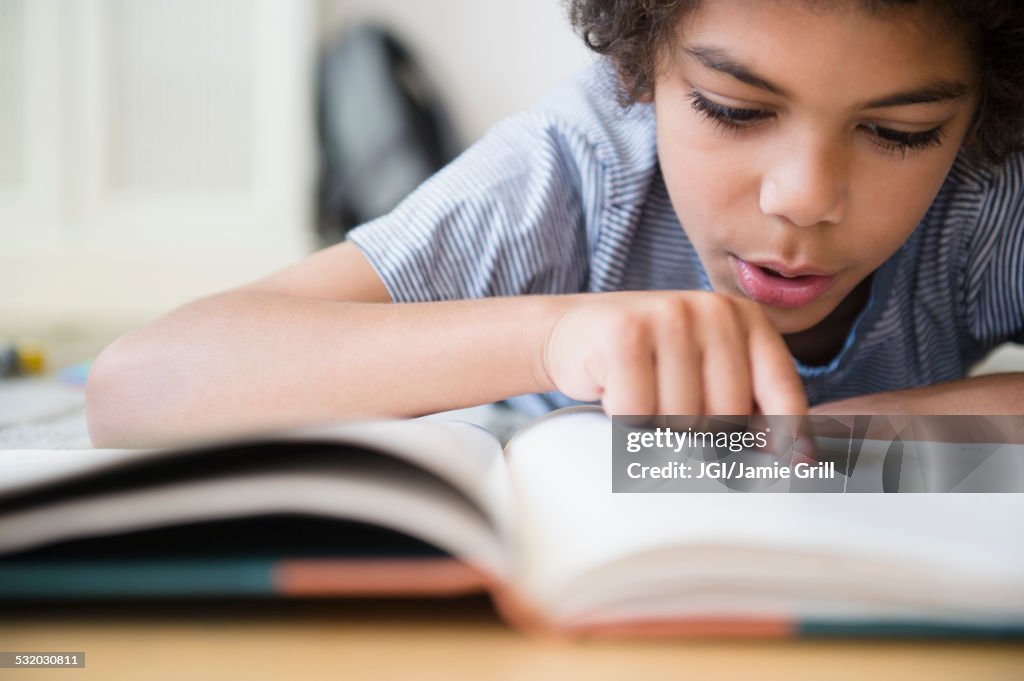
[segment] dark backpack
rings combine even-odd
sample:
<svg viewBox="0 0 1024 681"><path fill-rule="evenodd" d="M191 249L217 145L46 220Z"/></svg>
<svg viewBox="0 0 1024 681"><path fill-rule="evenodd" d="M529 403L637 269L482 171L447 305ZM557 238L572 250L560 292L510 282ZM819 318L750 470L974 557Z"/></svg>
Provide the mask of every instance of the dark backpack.
<svg viewBox="0 0 1024 681"><path fill-rule="evenodd" d="M352 29L326 49L320 60L317 78L317 110L320 153L320 177L318 193L318 232L323 245L340 241L349 229L386 213L458 153L449 123L435 92L411 56L395 37L379 27L364 25Z"/></svg>

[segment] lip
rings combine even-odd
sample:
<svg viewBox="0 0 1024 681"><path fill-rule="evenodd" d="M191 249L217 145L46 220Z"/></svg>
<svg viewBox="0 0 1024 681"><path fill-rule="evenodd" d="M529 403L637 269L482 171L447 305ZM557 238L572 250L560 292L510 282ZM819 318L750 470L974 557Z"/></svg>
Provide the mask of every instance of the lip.
<svg viewBox="0 0 1024 681"><path fill-rule="evenodd" d="M749 264L764 268L768 268L780 273L787 277L808 276L832 276L834 273L819 268L815 268L811 266L790 266L777 261L743 261Z"/></svg>
<svg viewBox="0 0 1024 681"><path fill-rule="evenodd" d="M748 297L758 303L783 308L795 308L809 304L829 289L836 279L837 275L818 268L807 266L791 267L772 261L749 262L735 256L730 255L739 286ZM796 279L789 279L769 274L762 270L762 267L770 268L789 277L800 277Z"/></svg>

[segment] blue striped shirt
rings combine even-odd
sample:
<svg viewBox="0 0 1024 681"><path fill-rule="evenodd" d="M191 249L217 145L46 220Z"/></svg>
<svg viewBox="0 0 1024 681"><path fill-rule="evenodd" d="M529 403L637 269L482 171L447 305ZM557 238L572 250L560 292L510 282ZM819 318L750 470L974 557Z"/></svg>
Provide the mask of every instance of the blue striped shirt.
<svg viewBox="0 0 1024 681"><path fill-rule="evenodd" d="M649 103L622 108L615 101L611 72L605 62L597 62L554 90L533 109L505 120L414 192L391 213L351 231L349 237L367 257L396 302L433 301L496 296L627 290L711 290L710 282L669 201L656 158L654 115ZM995 345L1008 340L1024 344L1024 154L1018 154L1000 167L982 170L959 156L930 208L904 245L874 273L868 302L855 321L840 352L826 365L808 366L794 359L811 404L857 395L927 385L960 378ZM509 401L532 414L576 403L560 393L517 397Z"/></svg>

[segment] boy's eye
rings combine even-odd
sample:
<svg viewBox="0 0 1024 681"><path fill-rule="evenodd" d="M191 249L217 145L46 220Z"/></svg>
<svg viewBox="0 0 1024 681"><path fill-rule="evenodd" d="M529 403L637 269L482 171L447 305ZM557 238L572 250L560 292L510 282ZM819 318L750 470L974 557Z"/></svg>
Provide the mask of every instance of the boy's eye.
<svg viewBox="0 0 1024 681"><path fill-rule="evenodd" d="M709 100L693 89L687 97L696 112L726 130L735 131L752 127L760 121L772 117L772 112L764 110L728 107ZM871 139L884 150L905 156L907 150L915 150L940 145L946 133L942 126L922 132L905 132L866 123L863 127L870 132Z"/></svg>
<svg viewBox="0 0 1024 681"><path fill-rule="evenodd" d="M688 97L695 111L699 114L709 119L715 124L734 129L750 127L750 123L771 117L770 112L757 109L749 109L728 107L709 100L693 89Z"/></svg>
<svg viewBox="0 0 1024 681"><path fill-rule="evenodd" d="M930 130L919 132L904 132L869 124L864 126L870 130L877 144L887 150L905 155L907 150L915 150L935 146L940 146L946 134L945 128L941 126Z"/></svg>

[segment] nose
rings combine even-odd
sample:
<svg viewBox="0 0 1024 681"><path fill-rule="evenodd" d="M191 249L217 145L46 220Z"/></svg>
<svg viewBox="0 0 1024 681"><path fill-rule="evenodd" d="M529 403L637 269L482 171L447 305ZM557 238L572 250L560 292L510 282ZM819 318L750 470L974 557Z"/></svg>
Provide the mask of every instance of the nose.
<svg viewBox="0 0 1024 681"><path fill-rule="evenodd" d="M810 138L794 143L789 143L771 159L761 181L760 208L765 215L779 216L799 226L809 226L840 223L846 209L848 174L848 159L839 145L831 144L824 140Z"/></svg>

